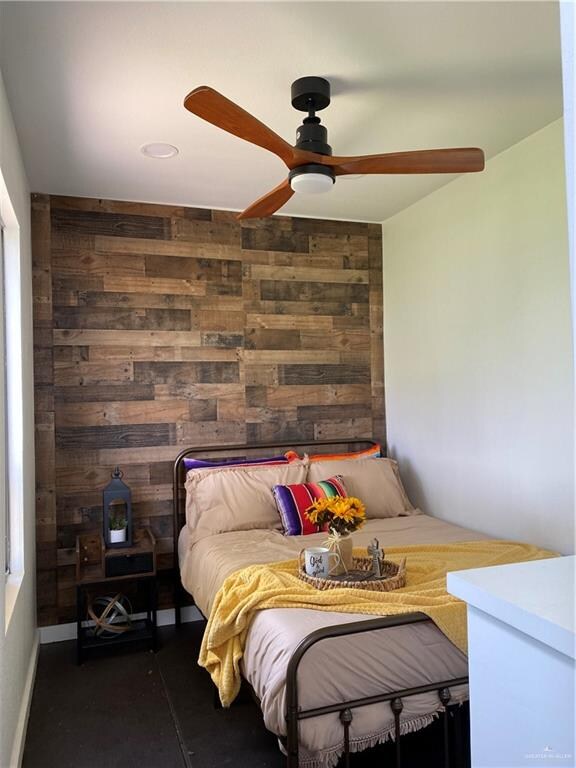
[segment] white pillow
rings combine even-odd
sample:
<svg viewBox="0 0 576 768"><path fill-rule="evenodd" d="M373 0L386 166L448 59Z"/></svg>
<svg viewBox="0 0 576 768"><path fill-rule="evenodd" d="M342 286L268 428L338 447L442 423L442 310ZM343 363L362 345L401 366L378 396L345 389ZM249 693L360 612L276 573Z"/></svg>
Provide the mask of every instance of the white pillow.
<svg viewBox="0 0 576 768"><path fill-rule="evenodd" d="M387 518L414 514L415 511L402 486L397 463L389 458L372 458L353 460L337 460L310 462L308 476L308 482L318 482L334 475L341 475L344 484L350 496L358 497L366 506L366 518Z"/></svg>
<svg viewBox="0 0 576 768"><path fill-rule="evenodd" d="M305 481L308 462L300 460L284 464L195 469L188 472L185 483L186 493L186 518L193 542L207 536L230 531L258 529L282 529L272 491L274 485L300 483Z"/></svg>

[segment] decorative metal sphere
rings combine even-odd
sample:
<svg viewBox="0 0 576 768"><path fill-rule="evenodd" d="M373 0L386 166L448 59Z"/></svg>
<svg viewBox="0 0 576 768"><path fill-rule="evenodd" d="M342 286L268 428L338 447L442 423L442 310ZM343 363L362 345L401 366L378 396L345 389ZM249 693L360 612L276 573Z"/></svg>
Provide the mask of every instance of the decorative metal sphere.
<svg viewBox="0 0 576 768"><path fill-rule="evenodd" d="M96 597L89 602L87 610L88 614L95 624L93 631L94 635L104 639L109 639L132 629L132 621L131 619L132 607L130 602L126 596L119 593L114 596L106 596Z"/></svg>

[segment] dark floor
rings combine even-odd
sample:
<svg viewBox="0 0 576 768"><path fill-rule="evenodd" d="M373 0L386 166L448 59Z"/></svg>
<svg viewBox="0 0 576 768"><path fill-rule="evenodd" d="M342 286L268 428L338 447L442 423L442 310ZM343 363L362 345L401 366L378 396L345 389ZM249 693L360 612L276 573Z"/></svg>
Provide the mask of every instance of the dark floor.
<svg viewBox="0 0 576 768"><path fill-rule="evenodd" d="M248 695L242 694L230 709L214 709L214 688L208 676L196 663L203 625L197 621L177 629L171 627L160 630L161 648L157 654L135 650L88 660L79 668L75 663L75 642L65 642L41 647L22 768L178 768L284 768L285 760L278 750L276 738L265 729L259 709ZM403 737L406 768L435 768L442 765L441 730L437 723L419 733ZM385 745L353 757L351 764L356 768L393 765L393 745Z"/></svg>

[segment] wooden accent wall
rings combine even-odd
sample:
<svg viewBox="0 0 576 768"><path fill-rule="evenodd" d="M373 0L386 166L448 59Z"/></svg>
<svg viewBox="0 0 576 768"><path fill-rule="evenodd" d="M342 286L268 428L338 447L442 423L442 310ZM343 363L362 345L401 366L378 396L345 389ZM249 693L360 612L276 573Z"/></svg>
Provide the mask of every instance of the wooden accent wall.
<svg viewBox="0 0 576 768"><path fill-rule="evenodd" d="M364 437L384 438L381 229L379 225L282 217L238 223L233 213L171 206L32 195L34 265L38 612L40 625L74 620L74 546L77 533L101 527L101 491L117 463L132 489L136 520L151 526L160 543L159 567L170 568L172 547L171 466L176 454L185 446Z"/></svg>

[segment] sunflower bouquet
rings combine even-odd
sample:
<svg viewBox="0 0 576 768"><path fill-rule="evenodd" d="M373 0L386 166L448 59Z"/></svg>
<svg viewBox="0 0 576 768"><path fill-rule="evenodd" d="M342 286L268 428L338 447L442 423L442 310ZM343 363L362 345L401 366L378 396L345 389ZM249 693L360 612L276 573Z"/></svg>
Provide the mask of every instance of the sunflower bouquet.
<svg viewBox="0 0 576 768"><path fill-rule="evenodd" d="M364 524L366 517L365 505L357 497L349 497L335 496L330 498L318 499L305 510L308 519L321 530L328 531L342 535L351 533L359 529Z"/></svg>

